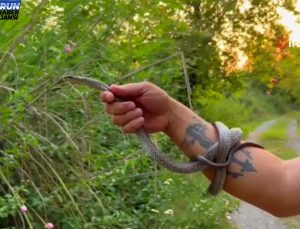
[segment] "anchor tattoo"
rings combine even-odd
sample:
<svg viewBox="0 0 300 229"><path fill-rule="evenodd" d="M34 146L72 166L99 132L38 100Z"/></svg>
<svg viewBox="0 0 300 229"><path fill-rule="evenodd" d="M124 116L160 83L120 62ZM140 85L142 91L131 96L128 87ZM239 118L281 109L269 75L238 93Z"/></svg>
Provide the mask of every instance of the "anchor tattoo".
<svg viewBox="0 0 300 229"><path fill-rule="evenodd" d="M184 146L188 147L196 142L197 142L203 147L206 149L207 149L213 145L213 142L205 135L206 126L200 123L195 123L197 124L193 124L188 127L187 127L185 135L186 136L184 141L183 144Z"/></svg>
<svg viewBox="0 0 300 229"><path fill-rule="evenodd" d="M246 157L245 161L240 160L235 157L233 157L232 162L238 164L241 168L239 172L234 172L228 171L227 174L231 176L231 177L235 179L239 177L244 176L244 173L249 172L257 172L257 170L256 170L251 162L253 159L253 158L250 153L250 152L246 150L243 150L241 151Z"/></svg>

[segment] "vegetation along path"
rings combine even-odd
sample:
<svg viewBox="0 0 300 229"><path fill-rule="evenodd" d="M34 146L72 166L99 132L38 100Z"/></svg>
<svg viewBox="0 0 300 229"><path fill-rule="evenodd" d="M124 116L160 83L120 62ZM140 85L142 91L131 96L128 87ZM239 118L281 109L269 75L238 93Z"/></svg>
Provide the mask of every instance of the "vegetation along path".
<svg viewBox="0 0 300 229"><path fill-rule="evenodd" d="M294 217L284 220L279 219L262 210L255 207L245 202L241 201L239 208L232 214L232 220L238 229L272 229L295 228L299 228L300 224L299 217ZM270 132L273 127L278 131L281 126L283 130L282 134L277 134L281 132L280 131L275 134L278 135L285 135L286 133L286 137L279 136L280 140L274 139L279 144L285 145L281 148L284 152L285 147L289 148L289 149L298 154L300 153L300 138L297 133L297 121L293 119L275 119L268 121L264 123L252 132L249 136L248 140L254 142L260 143L266 146L266 148L270 148L266 144L266 138L262 139L265 132ZM274 135L274 133L268 134L269 136ZM278 124L282 121L282 125Z"/></svg>

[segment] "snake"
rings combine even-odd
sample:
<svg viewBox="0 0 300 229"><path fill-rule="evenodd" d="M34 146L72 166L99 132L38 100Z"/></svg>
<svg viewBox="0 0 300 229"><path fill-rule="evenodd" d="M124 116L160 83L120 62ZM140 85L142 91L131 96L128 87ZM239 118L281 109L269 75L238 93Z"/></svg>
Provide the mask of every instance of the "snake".
<svg viewBox="0 0 300 229"><path fill-rule="evenodd" d="M207 191L212 195L217 195L223 188L226 178L226 169L232 161L234 153L235 153L242 148L248 146L264 148L254 143L248 142L241 143L242 133L241 128L233 128L229 130L222 122L215 122L212 126L217 130L219 141L213 144L209 149L205 151L203 155L198 155L195 159L188 162L177 162L172 160L159 150L157 146L152 141L149 135L143 127L137 130L136 134L144 149L150 156L155 161L161 166L173 172L187 174L202 171L209 167L212 167L216 169L215 176L210 185ZM111 91L109 86L102 82L92 78L68 75L63 78L63 79L73 84L83 85L101 91ZM115 101L120 102L125 101L124 99L115 95Z"/></svg>

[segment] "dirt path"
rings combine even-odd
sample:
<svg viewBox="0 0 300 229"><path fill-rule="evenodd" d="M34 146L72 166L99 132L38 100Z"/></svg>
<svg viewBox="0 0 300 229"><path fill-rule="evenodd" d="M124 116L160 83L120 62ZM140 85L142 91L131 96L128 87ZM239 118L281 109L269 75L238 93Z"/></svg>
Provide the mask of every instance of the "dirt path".
<svg viewBox="0 0 300 229"><path fill-rule="evenodd" d="M300 137L298 136L297 129L297 121L295 120L291 120L288 126L287 133L288 131L288 140L287 145L300 155Z"/></svg>
<svg viewBox="0 0 300 229"><path fill-rule="evenodd" d="M249 135L247 140L252 142L256 142L256 143L258 142L261 135L261 134L265 132L276 123L277 123L278 119L274 119L263 123L257 128L252 132Z"/></svg>
<svg viewBox="0 0 300 229"><path fill-rule="evenodd" d="M266 212L251 205L245 202L241 201L239 208L231 216L232 220L238 229L282 229L287 228L282 221ZM264 123L250 134L248 140L254 142L258 142L259 138L262 133L266 131L278 121L275 119ZM294 125L290 125L288 130L293 129ZM293 131L295 130L291 130L291 133L294 137L293 133L297 133Z"/></svg>

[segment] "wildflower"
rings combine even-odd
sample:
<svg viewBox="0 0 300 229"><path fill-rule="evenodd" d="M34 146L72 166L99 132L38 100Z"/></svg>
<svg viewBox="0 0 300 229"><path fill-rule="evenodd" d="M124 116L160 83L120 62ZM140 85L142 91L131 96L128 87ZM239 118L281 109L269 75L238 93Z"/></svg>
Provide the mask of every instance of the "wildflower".
<svg viewBox="0 0 300 229"><path fill-rule="evenodd" d="M72 46L68 44L67 43L64 47L64 52L67 53L71 53L73 50Z"/></svg>
<svg viewBox="0 0 300 229"><path fill-rule="evenodd" d="M53 229L54 227L55 226L51 223L46 223L48 224L45 224L44 228L47 229Z"/></svg>
<svg viewBox="0 0 300 229"><path fill-rule="evenodd" d="M165 183L163 184L169 185L174 181L170 178L169 178L163 182Z"/></svg>
<svg viewBox="0 0 300 229"><path fill-rule="evenodd" d="M171 209L169 209L163 212L165 213L163 214L168 215L174 215L174 211Z"/></svg>
<svg viewBox="0 0 300 229"><path fill-rule="evenodd" d="M228 220L232 220L232 217L230 215L226 215L226 217Z"/></svg>
<svg viewBox="0 0 300 229"><path fill-rule="evenodd" d="M20 211L24 214L26 214L28 211L27 207L24 205L23 204L20 208Z"/></svg>

